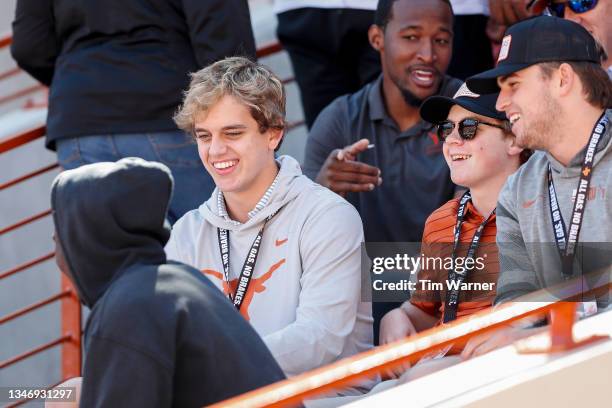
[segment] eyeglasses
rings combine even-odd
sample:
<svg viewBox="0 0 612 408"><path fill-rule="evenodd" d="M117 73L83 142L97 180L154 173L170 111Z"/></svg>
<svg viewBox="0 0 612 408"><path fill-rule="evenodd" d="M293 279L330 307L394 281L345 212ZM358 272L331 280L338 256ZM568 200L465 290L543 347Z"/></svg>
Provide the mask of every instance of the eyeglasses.
<svg viewBox="0 0 612 408"><path fill-rule="evenodd" d="M458 132L460 137L464 140L471 140L475 138L476 133L478 126L482 124L498 128L507 131L508 127L507 126L490 123L471 118L467 118L458 122ZM455 122L447 120L437 124L437 136L444 142L451 133L455 127Z"/></svg>
<svg viewBox="0 0 612 408"><path fill-rule="evenodd" d="M547 8L551 15L563 18L564 16L566 6L570 8L573 12L578 14L587 12L595 8L599 0L569 0L571 1L560 2L556 2L548 1Z"/></svg>

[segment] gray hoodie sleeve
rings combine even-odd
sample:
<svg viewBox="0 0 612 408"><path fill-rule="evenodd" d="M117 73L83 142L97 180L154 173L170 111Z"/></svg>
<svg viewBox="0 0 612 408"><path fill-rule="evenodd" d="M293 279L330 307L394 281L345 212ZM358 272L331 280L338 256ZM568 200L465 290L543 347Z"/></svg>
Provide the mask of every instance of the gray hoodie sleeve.
<svg viewBox="0 0 612 408"><path fill-rule="evenodd" d="M302 231L300 238L300 249L303 271L300 281L302 289L299 298L299 304L294 322L280 330L263 337L265 342L287 375L294 375L332 362L341 354L351 334L355 328L360 300L360 246L363 239L362 223L356 210L338 197L337 202L310 215Z"/></svg>
<svg viewBox="0 0 612 408"><path fill-rule="evenodd" d="M181 262L190 265L194 265L195 261L192 254L196 253L193 241L182 241L177 238L177 234L173 231L187 231L186 233L194 237L198 235L198 228L202 222L201 217L197 209L188 212L175 223L169 239L164 248L166 254L167 260L171 260Z"/></svg>
<svg viewBox="0 0 612 408"><path fill-rule="evenodd" d="M497 285L497 294L495 304L509 301L538 289L539 287L536 275L528 254L519 223L516 209L518 200L517 193L518 189L517 174L513 174L507 181L500 194L496 214L497 237L496 238L499 251L500 272Z"/></svg>

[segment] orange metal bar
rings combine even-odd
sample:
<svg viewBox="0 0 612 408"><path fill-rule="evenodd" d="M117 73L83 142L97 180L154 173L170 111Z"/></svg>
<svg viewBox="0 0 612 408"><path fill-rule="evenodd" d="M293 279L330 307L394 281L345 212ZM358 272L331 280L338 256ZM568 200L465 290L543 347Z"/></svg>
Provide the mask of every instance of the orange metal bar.
<svg viewBox="0 0 612 408"><path fill-rule="evenodd" d="M0 49L1 49L8 46L12 43L12 34L10 33L5 33L0 36Z"/></svg>
<svg viewBox="0 0 612 408"><path fill-rule="evenodd" d="M287 84L295 81L295 78L293 77L289 77L287 78L282 80L281 82L285 85Z"/></svg>
<svg viewBox="0 0 612 408"><path fill-rule="evenodd" d="M0 74L0 80L3 80L10 77L18 74L22 72L22 70L18 67L14 67L16 68L13 68Z"/></svg>
<svg viewBox="0 0 612 408"><path fill-rule="evenodd" d="M287 125L287 131L289 131L304 124L305 122L304 120L300 120L298 121L292 122Z"/></svg>
<svg viewBox="0 0 612 408"><path fill-rule="evenodd" d="M27 218L7 227L0 229L0 235L2 235L11 231L19 228L40 219L45 217L51 214L52 210L50 209L40 213Z"/></svg>
<svg viewBox="0 0 612 408"><path fill-rule="evenodd" d="M440 349L451 344L461 344L474 337L528 317L541 317L549 313L551 323L548 328L552 346L539 350L531 350L526 352L550 352L563 351L605 338L610 336L595 336L577 343L573 341L572 331L575 318L575 303L566 301L542 302L541 297L544 292L547 299L551 293L561 294L562 300L581 299L603 291L612 292L612 285L606 273L585 275L550 288L519 298L520 302L508 303L491 310L484 310L442 326L427 330L403 340L377 348L294 377L244 394L213 405L215 407L286 407L301 403L306 398L349 385L369 375L377 374L399 366L406 362L415 362L424 355ZM585 285L587 277L591 284Z"/></svg>
<svg viewBox="0 0 612 408"><path fill-rule="evenodd" d="M607 335L594 335L576 342L573 336L573 325L576 320L576 309L577 303L573 302L566 302L562 301L557 303L556 307L550 312L550 344L546 345L525 343L517 344L516 347L519 353L524 354L545 353L567 351L590 343L609 338Z"/></svg>
<svg viewBox="0 0 612 408"><path fill-rule="evenodd" d="M29 179L37 176L46 172L60 167L58 163L53 164L49 165L22 176L18 178L11 180L0 185L0 191L1 191L12 186L20 183Z"/></svg>
<svg viewBox="0 0 612 408"><path fill-rule="evenodd" d="M486 310L448 324L443 327L427 330L403 340L374 349L271 385L244 394L211 406L214 407L289 407L301 403L303 399L345 386L353 384L360 379L393 368L398 367L407 362L413 363L424 355L454 343L462 343L470 338L496 329L529 316L540 316L556 307L556 303L549 302L544 304L534 302L509 305L503 305L495 310Z"/></svg>
<svg viewBox="0 0 612 408"><path fill-rule="evenodd" d="M7 360L0 362L0 369L3 369L9 366L34 355L51 348L60 344L71 340L71 337L69 335L65 335L55 340L47 343Z"/></svg>
<svg viewBox="0 0 612 408"><path fill-rule="evenodd" d="M53 252L47 254L33 260L17 266L0 274L0 280L1 280L16 273L20 272L33 266L53 258L55 253Z"/></svg>
<svg viewBox="0 0 612 408"><path fill-rule="evenodd" d="M17 136L6 138L0 140L0 154L16 148L46 135L46 127L42 126L27 131L19 134Z"/></svg>
<svg viewBox="0 0 612 408"><path fill-rule="evenodd" d="M0 99L0 104L2 104L19 98L25 96L29 94L45 88L45 86L41 84L37 84L21 90L12 94L10 94L1 98Z"/></svg>
<svg viewBox="0 0 612 408"><path fill-rule="evenodd" d="M72 294L70 290L65 290L57 294L48 298L35 303L5 316L0 318L0 325L1 325L28 313L45 306L56 301L68 296Z"/></svg>
<svg viewBox="0 0 612 408"><path fill-rule="evenodd" d="M62 273L61 276L61 284L64 292L70 292L70 295L61 299L62 332L63 336L68 336L70 340L62 344L61 352L62 356L62 379L65 380L72 377L81 376L81 314L81 305L71 281Z"/></svg>
<svg viewBox="0 0 612 408"><path fill-rule="evenodd" d="M283 49L282 45L278 42L274 42L276 43L271 43L264 46L258 49L257 48L256 54L258 58L262 58L279 52L283 50Z"/></svg>
<svg viewBox="0 0 612 408"><path fill-rule="evenodd" d="M573 325L576 319L576 303L572 302L560 302L551 315L551 348L563 348L563 347L573 343Z"/></svg>

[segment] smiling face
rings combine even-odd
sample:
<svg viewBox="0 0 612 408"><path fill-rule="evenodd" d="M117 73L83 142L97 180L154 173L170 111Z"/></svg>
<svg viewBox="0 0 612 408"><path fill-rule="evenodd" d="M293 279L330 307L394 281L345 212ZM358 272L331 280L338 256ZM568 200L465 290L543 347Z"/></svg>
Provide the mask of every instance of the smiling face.
<svg viewBox="0 0 612 408"><path fill-rule="evenodd" d="M463 119L471 118L494 124L501 124L501 121L476 114L467 110L460 106L454 105L449 112L448 119L455 123L455 127L450 135L446 139L443 145L443 153L450 170L452 181L458 185L473 189L485 186L498 179L505 178L519 167L519 154L522 149L517 149L514 145L514 141L512 136L505 135L501 129L483 124L478 125L475 138L470 140L464 140L459 136L457 124Z"/></svg>
<svg viewBox="0 0 612 408"><path fill-rule="evenodd" d="M529 67L499 79L500 92L496 106L497 110L505 112L506 116L510 121L513 132L516 136L517 144L522 147L536 150L547 150L551 143L554 143L560 133L556 126L557 120L561 114L561 109L558 102L554 100L549 86L552 80L545 77L537 64Z"/></svg>
<svg viewBox="0 0 612 408"><path fill-rule="evenodd" d="M261 133L258 125L247 107L232 96L224 95L207 112L202 112L195 117L194 132L200 157L206 169L210 173L219 189L225 194L246 194L261 195L268 188L276 173L276 166L273 152L280 142L282 135L282 130L270 129Z"/></svg>
<svg viewBox="0 0 612 408"><path fill-rule="evenodd" d="M390 79L396 87L400 89L406 100L410 105L419 106L421 101L437 92L450 62L452 49L452 14L448 5L438 0L396 0L392 7L391 17L383 32L381 28L375 27L379 32L378 43L374 45L381 54L382 69L385 78Z"/></svg>

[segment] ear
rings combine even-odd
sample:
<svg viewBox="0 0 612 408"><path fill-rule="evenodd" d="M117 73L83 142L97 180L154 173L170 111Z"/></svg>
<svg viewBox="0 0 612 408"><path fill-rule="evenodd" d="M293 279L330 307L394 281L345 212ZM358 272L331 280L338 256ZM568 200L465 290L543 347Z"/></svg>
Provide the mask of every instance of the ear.
<svg viewBox="0 0 612 408"><path fill-rule="evenodd" d="M274 151L279 145L284 135L284 130L270 128L267 132L268 141L269 149Z"/></svg>
<svg viewBox="0 0 612 408"><path fill-rule="evenodd" d="M384 51L384 32L382 28L375 24L372 24L368 31L368 35L369 41L371 45L376 51L380 52Z"/></svg>
<svg viewBox="0 0 612 408"><path fill-rule="evenodd" d="M518 146L516 141L516 137L512 136L506 138L507 142L507 144L506 151L509 156L516 156L518 157L524 149Z"/></svg>
<svg viewBox="0 0 612 408"><path fill-rule="evenodd" d="M562 63L559 67L557 72L558 76L558 88L559 96L565 96L569 95L575 85L576 81L576 74L571 66L567 63Z"/></svg>

